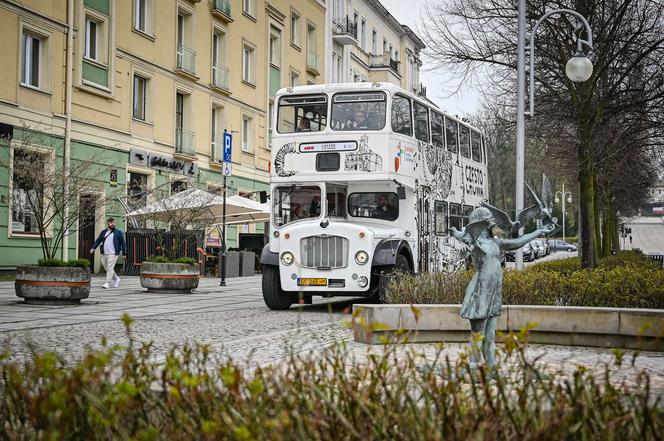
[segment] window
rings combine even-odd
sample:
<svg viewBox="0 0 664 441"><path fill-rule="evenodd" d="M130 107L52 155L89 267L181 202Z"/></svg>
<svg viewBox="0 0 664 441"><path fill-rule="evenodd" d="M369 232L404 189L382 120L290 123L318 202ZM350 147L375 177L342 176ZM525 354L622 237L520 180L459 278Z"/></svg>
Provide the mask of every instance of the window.
<svg viewBox="0 0 664 441"><path fill-rule="evenodd" d="M358 24L359 20L359 15L357 11L355 11L354 14L353 18L353 22L356 26Z"/></svg>
<svg viewBox="0 0 664 441"><path fill-rule="evenodd" d="M436 146L441 148L445 148L444 137L444 117L436 112L432 112L431 123L431 131L432 143Z"/></svg>
<svg viewBox="0 0 664 441"><path fill-rule="evenodd" d="M44 198L44 184L49 181L33 177L34 172L46 172L47 161L49 156L32 150L14 149L13 153L12 174L12 221L11 232L16 233L39 234L38 217L40 208L44 208L44 204L40 203L39 198Z"/></svg>
<svg viewBox="0 0 664 441"><path fill-rule="evenodd" d="M269 53L269 60L270 64L276 67L280 67L281 63L281 52L280 35L280 31L274 27L270 27Z"/></svg>
<svg viewBox="0 0 664 441"><path fill-rule="evenodd" d="M338 171L340 168L340 154L336 152L330 152L328 153L318 153L316 156L316 171L324 171L322 172L331 171Z"/></svg>
<svg viewBox="0 0 664 441"><path fill-rule="evenodd" d="M226 64L226 36L225 32L219 29L215 29L212 38L212 85L226 89L230 89L229 76L229 70Z"/></svg>
<svg viewBox="0 0 664 441"><path fill-rule="evenodd" d="M394 55L394 61L399 61L399 51L397 50L395 50Z"/></svg>
<svg viewBox="0 0 664 441"><path fill-rule="evenodd" d="M392 100L391 119L392 131L396 133L412 136L412 126L411 107L410 100L407 98L399 95L395 95Z"/></svg>
<svg viewBox="0 0 664 441"><path fill-rule="evenodd" d="M333 130L355 131L358 130L380 130L385 127L386 111L386 95L382 92L372 92L370 93L343 93L334 95L333 100L331 120L332 120L331 126Z"/></svg>
<svg viewBox="0 0 664 441"><path fill-rule="evenodd" d="M42 38L24 30L22 36L22 46L21 83L27 85L37 88L42 87L41 73L42 65L46 65L42 60L44 48L44 42Z"/></svg>
<svg viewBox="0 0 664 441"><path fill-rule="evenodd" d="M145 206L147 198L146 193L148 189L148 176L146 175L134 172L129 172L127 188L127 203L131 210L131 211Z"/></svg>
<svg viewBox="0 0 664 441"><path fill-rule="evenodd" d="M184 128L184 95L181 93L176 93L176 129L180 130Z"/></svg>
<svg viewBox="0 0 664 441"><path fill-rule="evenodd" d="M176 49L177 59L177 68L181 70L195 75L196 53L193 47L193 43L194 39L193 34L193 12L183 8L178 10L177 23L177 45Z"/></svg>
<svg viewBox="0 0 664 441"><path fill-rule="evenodd" d="M445 133L447 150L453 153L458 154L458 125L455 121L445 118Z"/></svg>
<svg viewBox="0 0 664 441"><path fill-rule="evenodd" d="M277 122L277 129L279 133L308 132L316 132L324 130L327 125L327 95L310 95L308 96L294 96L282 97L279 102Z"/></svg>
<svg viewBox="0 0 664 441"><path fill-rule="evenodd" d="M447 203L443 201L434 201L434 228L436 236L442 236L447 235Z"/></svg>
<svg viewBox="0 0 664 441"><path fill-rule="evenodd" d="M449 203L449 226L450 230L453 227L457 229L461 229L462 227L461 205L456 203Z"/></svg>
<svg viewBox="0 0 664 441"><path fill-rule="evenodd" d="M244 43L243 48L242 73L242 80L248 83L254 84L254 75L253 71L254 67L254 48Z"/></svg>
<svg viewBox="0 0 664 441"><path fill-rule="evenodd" d="M134 29L149 35L154 35L153 16L153 2L156 0L134 0Z"/></svg>
<svg viewBox="0 0 664 441"><path fill-rule="evenodd" d="M145 121L146 119L147 95L147 91L148 79L144 78L139 75L134 74L133 87L133 118Z"/></svg>
<svg viewBox="0 0 664 441"><path fill-rule="evenodd" d="M462 125L460 127L459 137L460 153L464 158L470 158L470 138L469 134L470 132L468 128Z"/></svg>
<svg viewBox="0 0 664 441"><path fill-rule="evenodd" d="M464 204L463 207L462 217L463 221L463 225L464 227L468 225L469 221L470 214L473 212L474 208L473 206Z"/></svg>
<svg viewBox="0 0 664 441"><path fill-rule="evenodd" d="M242 1L243 9L243 13L248 15L252 17L252 18L255 17L255 0L244 0Z"/></svg>
<svg viewBox="0 0 664 441"><path fill-rule="evenodd" d="M296 11L291 11L291 38L290 42L294 45L300 47L300 42L299 19L299 15Z"/></svg>
<svg viewBox="0 0 664 441"><path fill-rule="evenodd" d="M291 222L302 219L319 217L321 213L321 188L317 186L293 185L275 187L272 199L272 209L273 223L277 228Z"/></svg>
<svg viewBox="0 0 664 441"><path fill-rule="evenodd" d="M388 41L384 38L383 41L383 53L388 52L389 50L389 45Z"/></svg>
<svg viewBox="0 0 664 441"><path fill-rule="evenodd" d="M397 194L392 192L373 192L369 193L353 193L348 196L348 211L351 216L356 217L361 217L393 221L397 219L399 215L399 202Z"/></svg>
<svg viewBox="0 0 664 441"><path fill-rule="evenodd" d="M414 103L415 123L415 136L418 140L429 143L429 130L428 111L427 107L417 102Z"/></svg>
<svg viewBox="0 0 664 441"><path fill-rule="evenodd" d="M171 194L177 193L185 190L190 187L189 186L188 182L184 180L173 180L171 183Z"/></svg>
<svg viewBox="0 0 664 441"><path fill-rule="evenodd" d="M378 31L374 30L372 32L372 53L373 55L377 55L377 32Z"/></svg>
<svg viewBox="0 0 664 441"><path fill-rule="evenodd" d="M346 217L346 194L347 190L346 186L327 183L326 188L327 214L331 217Z"/></svg>
<svg viewBox="0 0 664 441"><path fill-rule="evenodd" d="M85 23L85 47L84 54L85 58L96 61L98 61L98 52L99 30L99 23L91 18L86 16Z"/></svg>
<svg viewBox="0 0 664 441"><path fill-rule="evenodd" d="M224 108L213 104L211 112L211 152L212 160L214 161L223 162L223 140L224 118Z"/></svg>
<svg viewBox="0 0 664 441"><path fill-rule="evenodd" d="M253 136L252 125L252 118L244 116L242 120L242 151L249 153L251 150Z"/></svg>
<svg viewBox="0 0 664 441"><path fill-rule="evenodd" d="M366 39L366 35L367 31L366 26L366 20L362 17L361 24L361 48L365 51L367 50Z"/></svg>
<svg viewBox="0 0 664 441"><path fill-rule="evenodd" d="M301 76L297 73L293 71L290 71L289 85L292 87L299 85L299 78Z"/></svg>
<svg viewBox="0 0 664 441"><path fill-rule="evenodd" d="M471 147L472 159L477 162L482 162L481 153L481 139L479 133L475 131L471 131Z"/></svg>

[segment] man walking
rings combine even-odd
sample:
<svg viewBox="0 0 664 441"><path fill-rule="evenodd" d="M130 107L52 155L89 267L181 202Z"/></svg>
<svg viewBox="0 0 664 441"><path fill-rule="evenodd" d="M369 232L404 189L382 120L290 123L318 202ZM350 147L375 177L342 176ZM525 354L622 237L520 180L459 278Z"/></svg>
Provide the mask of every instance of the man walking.
<svg viewBox="0 0 664 441"><path fill-rule="evenodd" d="M109 288L112 282L113 287L118 287L120 283L120 279L114 271L115 264L120 254L126 255L127 251L124 233L120 230L116 228L115 218L108 218L107 223L107 228L101 232L93 244L89 254L94 254L96 248L101 245L102 263L106 270L106 276L105 283L101 286L105 289Z"/></svg>

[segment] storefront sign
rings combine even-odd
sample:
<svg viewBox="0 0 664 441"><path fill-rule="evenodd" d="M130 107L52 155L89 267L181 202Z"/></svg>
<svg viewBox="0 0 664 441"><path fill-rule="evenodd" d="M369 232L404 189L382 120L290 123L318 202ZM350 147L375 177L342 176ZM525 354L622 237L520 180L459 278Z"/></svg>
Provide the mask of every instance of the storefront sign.
<svg viewBox="0 0 664 441"><path fill-rule="evenodd" d="M196 163L190 161L186 161L175 159L171 156L167 155L154 153L139 149L131 149L130 154L130 164L156 169L192 177L198 175L198 167Z"/></svg>
<svg viewBox="0 0 664 441"><path fill-rule="evenodd" d="M117 169L110 169L110 186L113 187L117 187L117 175L118 177Z"/></svg>

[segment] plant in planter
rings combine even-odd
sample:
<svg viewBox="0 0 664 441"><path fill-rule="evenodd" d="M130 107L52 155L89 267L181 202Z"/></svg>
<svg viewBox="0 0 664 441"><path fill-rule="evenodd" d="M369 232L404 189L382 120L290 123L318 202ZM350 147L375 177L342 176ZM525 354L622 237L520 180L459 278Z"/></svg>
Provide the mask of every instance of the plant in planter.
<svg viewBox="0 0 664 441"><path fill-rule="evenodd" d="M37 265L23 265L16 268L15 291L18 297L24 298L26 303L78 303L89 296L91 276L88 259L64 261L58 258L70 234L81 228L79 214L87 210L94 212L106 202L100 197L82 199L81 195L100 194L100 184L96 178L99 172L95 167L97 159L78 160L72 159L65 170L56 160L56 147L45 143L45 135L24 125L19 132L21 139L12 141L9 158L9 167L12 178L12 220L19 225L31 225L30 231L22 234L30 234L39 239L43 258L39 260Z"/></svg>
<svg viewBox="0 0 664 441"><path fill-rule="evenodd" d="M146 261L142 262L140 272L141 286L152 292L189 293L198 286L200 270L200 266L196 259L186 256L188 241L192 240L192 232L203 231L211 222L210 212L206 209L214 200L216 196L198 189L192 188L166 197L162 197L156 202L144 208L138 218L146 225L151 225L156 244L157 255L149 257ZM159 228L166 224L167 228Z"/></svg>

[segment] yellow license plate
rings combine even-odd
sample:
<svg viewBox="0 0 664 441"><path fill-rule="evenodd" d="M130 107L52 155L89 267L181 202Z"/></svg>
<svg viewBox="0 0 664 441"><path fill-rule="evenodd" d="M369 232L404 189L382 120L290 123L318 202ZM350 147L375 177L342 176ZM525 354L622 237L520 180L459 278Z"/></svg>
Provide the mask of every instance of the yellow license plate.
<svg viewBox="0 0 664 441"><path fill-rule="evenodd" d="M297 282L299 287L300 286L327 286L327 279L325 278L298 278Z"/></svg>

